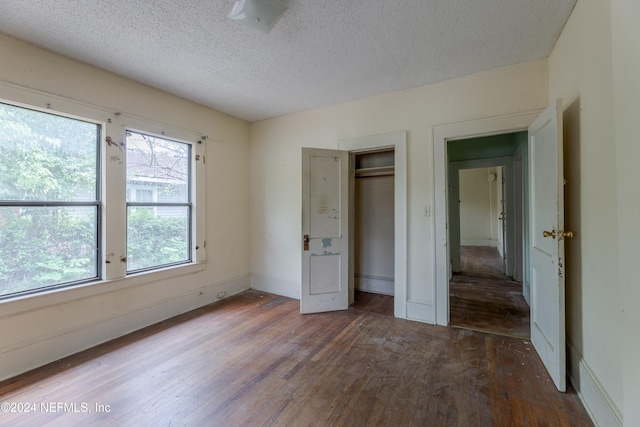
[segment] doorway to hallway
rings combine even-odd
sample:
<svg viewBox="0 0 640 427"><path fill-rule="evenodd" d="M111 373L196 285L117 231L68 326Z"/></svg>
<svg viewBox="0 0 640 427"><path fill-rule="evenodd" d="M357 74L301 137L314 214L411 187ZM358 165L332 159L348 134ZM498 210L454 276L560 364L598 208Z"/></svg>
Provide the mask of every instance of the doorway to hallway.
<svg viewBox="0 0 640 427"><path fill-rule="evenodd" d="M449 207L449 236L451 263L448 291L450 318L450 325L485 332L528 339L530 335L530 315L523 285L523 246L525 230L523 214L526 186L521 176L522 168L514 167L527 145L526 133L521 132L460 140L448 143L449 173L448 197Z"/></svg>
<svg viewBox="0 0 640 427"><path fill-rule="evenodd" d="M533 112L434 127L435 229L436 244L435 271L435 316L438 324L449 325L449 284L454 259L451 255L453 240L450 230L455 223L450 216L451 201L449 167L453 159L450 152L452 142L462 141L464 155L474 155L468 148L466 139L480 137L477 148L486 152L487 146L483 137L527 130L527 151L521 143L522 164L525 194L523 209L523 261L524 267L523 292L531 308L531 342L546 366L558 390L564 392L566 388L565 279L564 237L573 234L564 230L562 119L562 99L557 99L542 112ZM511 152L512 160L518 163L517 152Z"/></svg>
<svg viewBox="0 0 640 427"><path fill-rule="evenodd" d="M461 246L461 269L460 273L454 273L449 283L450 313L450 325L455 327L526 339L530 338L530 320L529 307L522 294L522 284L503 274L503 260L497 248L489 246Z"/></svg>

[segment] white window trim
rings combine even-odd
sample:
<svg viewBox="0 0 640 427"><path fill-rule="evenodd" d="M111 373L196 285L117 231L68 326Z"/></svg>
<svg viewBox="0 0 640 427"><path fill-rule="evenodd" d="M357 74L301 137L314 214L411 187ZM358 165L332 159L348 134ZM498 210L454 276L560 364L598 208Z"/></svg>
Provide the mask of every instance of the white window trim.
<svg viewBox="0 0 640 427"><path fill-rule="evenodd" d="M196 181L198 178L196 170L197 162L204 163L204 145L201 140L194 141L179 136L182 132L171 130L168 132L162 127L161 133L151 132L138 128L131 127L126 123L138 123L139 120L124 117L122 128L125 130L122 141L126 141L126 132L132 132L190 145L191 149L190 169L191 171L190 182L191 220L191 261L179 265L187 265L193 262L197 262L197 252L201 247L195 242L198 235L196 231L196 221L197 217L196 208L197 189L200 185L204 185L203 181L199 186ZM125 159L124 165L125 185L125 192L124 197L126 202L126 147L122 152ZM147 271L151 271L163 268L163 266L152 267L140 273ZM126 217L127 213L125 209L125 255L126 253ZM125 272L127 277L139 273L137 270L132 272ZM196 154L198 146L202 146L201 155ZM154 199L153 203L157 202L157 193L154 188ZM138 189L138 186L134 185L132 189ZM157 208L153 208L157 213ZM204 252L204 242L202 248Z"/></svg>
<svg viewBox="0 0 640 427"><path fill-rule="evenodd" d="M110 184L103 187L105 204L104 217L105 236L111 237L106 239L105 258L105 280L116 280L135 275L147 274L158 270L136 273L127 273L126 263L120 260L126 258L126 194L126 154L124 145L127 130L174 140L192 145L191 155L192 205L192 262L173 267L176 268L206 261L205 241L206 231L204 204L205 196L205 144L193 133L118 113L106 123L105 138L110 138L111 143L104 143L105 160L103 169L104 179Z"/></svg>
<svg viewBox="0 0 640 427"><path fill-rule="evenodd" d="M95 281L56 289L47 289L31 294L8 297L0 302L6 315L118 290L126 287L143 285L203 271L206 267L205 154L205 144L200 133L165 125L142 118L130 116L106 108L43 92L6 82L0 80L0 101L19 106L62 114L66 116L102 125L101 140L101 175L100 180L102 207L102 255L101 278ZM125 140L127 127L132 130L140 129L144 133L156 134L171 139L192 143L192 204L193 208L192 239L192 262L128 275L126 275L126 263L120 262L120 257L126 257L126 168L124 152L119 144ZM106 143L109 136L112 143Z"/></svg>

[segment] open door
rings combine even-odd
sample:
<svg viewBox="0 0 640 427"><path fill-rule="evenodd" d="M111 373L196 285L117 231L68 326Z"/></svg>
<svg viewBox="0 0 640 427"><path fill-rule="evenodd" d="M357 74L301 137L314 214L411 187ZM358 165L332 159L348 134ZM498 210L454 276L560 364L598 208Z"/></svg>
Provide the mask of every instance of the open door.
<svg viewBox="0 0 640 427"><path fill-rule="evenodd" d="M531 340L559 391L566 391L565 297L565 280L564 241L565 237L571 237L572 233L564 231L564 193L562 131L562 103L560 99L547 108L529 127L530 215L531 296Z"/></svg>
<svg viewBox="0 0 640 427"><path fill-rule="evenodd" d="M349 190L350 186L349 171L349 155L348 151L302 148L302 247L301 313L312 313L347 309L352 295L349 265Z"/></svg>
<svg viewBox="0 0 640 427"><path fill-rule="evenodd" d="M507 252L507 221L512 221L512 218L508 218L507 212L506 187L506 181L505 170L504 166L499 168L501 180L498 184L500 187L500 199L499 203L500 209L499 219L500 223L500 236L502 261L502 273L510 276L510 270L507 266L508 253Z"/></svg>

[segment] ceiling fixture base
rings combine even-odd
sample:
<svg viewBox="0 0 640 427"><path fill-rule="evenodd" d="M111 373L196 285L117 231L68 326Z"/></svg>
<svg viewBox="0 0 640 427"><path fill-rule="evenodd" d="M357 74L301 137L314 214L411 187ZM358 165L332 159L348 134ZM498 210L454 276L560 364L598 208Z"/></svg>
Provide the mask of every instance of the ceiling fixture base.
<svg viewBox="0 0 640 427"><path fill-rule="evenodd" d="M285 11L285 7L271 0L238 0L229 14L228 18L235 20L249 27L268 34Z"/></svg>

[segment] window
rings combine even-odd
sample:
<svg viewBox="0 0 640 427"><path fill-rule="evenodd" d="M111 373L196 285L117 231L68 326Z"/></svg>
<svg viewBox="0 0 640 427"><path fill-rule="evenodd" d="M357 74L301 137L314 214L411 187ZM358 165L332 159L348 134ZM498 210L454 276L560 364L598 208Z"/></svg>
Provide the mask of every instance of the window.
<svg viewBox="0 0 640 427"><path fill-rule="evenodd" d="M155 192L155 189L136 189L135 194L135 200L131 200L133 201L142 202L154 202L155 200L154 196Z"/></svg>
<svg viewBox="0 0 640 427"><path fill-rule="evenodd" d="M191 262L192 209L191 144L133 131L127 131L126 139L127 201L127 273L136 272L165 266Z"/></svg>
<svg viewBox="0 0 640 427"><path fill-rule="evenodd" d="M4 103L0 103L0 298L94 280L100 276L100 232L99 146L101 129L99 124Z"/></svg>
<svg viewBox="0 0 640 427"><path fill-rule="evenodd" d="M144 283L204 270L206 257L205 190L205 145L200 134L125 115L115 114L93 106L38 93L16 91L9 94L21 103L0 99L0 300L80 285L116 281L122 286L132 283ZM46 109L27 105L49 105ZM7 94L0 84L0 96ZM131 128L149 130L142 133Z"/></svg>

